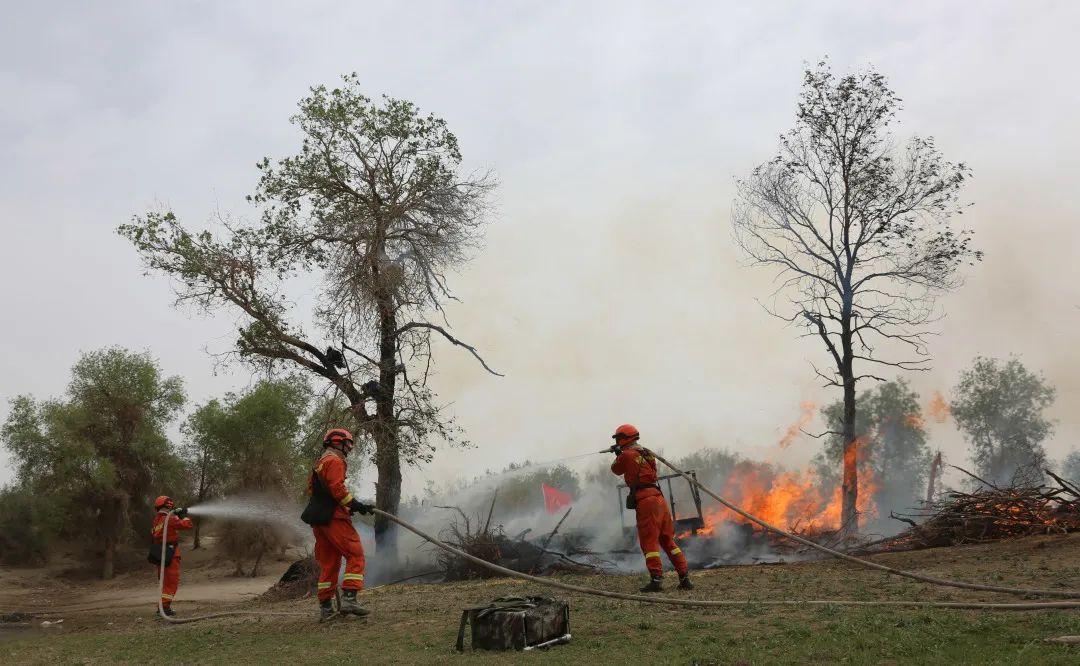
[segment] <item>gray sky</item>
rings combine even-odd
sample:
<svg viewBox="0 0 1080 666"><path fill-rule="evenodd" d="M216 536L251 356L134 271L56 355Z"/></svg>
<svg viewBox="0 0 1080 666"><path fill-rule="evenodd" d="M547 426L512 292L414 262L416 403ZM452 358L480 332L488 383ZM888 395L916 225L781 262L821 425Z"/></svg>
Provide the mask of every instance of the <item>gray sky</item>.
<svg viewBox="0 0 1080 666"><path fill-rule="evenodd" d="M58 395L79 352L113 344L153 351L168 373L182 374L195 403L250 382L244 368L215 372L205 349L225 350L233 338L232 318L204 319L173 308L167 280L143 276L137 257L113 229L132 215L167 204L193 224L217 211L250 216L242 197L254 188L256 159L289 155L299 143L288 118L308 87L356 70L369 93L405 97L446 119L459 137L469 166L492 169L499 175L498 208L482 253L453 282L464 303L451 309L452 324L508 377L489 378L459 350L443 348L437 385L477 448L439 453L434 469L408 473L407 490L422 488L423 479L475 473L519 459L545 460L599 448L617 423L635 421L650 444L678 454L709 444L800 465L818 446L802 437L782 457L775 445L806 399L819 403L837 398L816 385L806 359L822 359L823 351L765 314L753 299L767 293L769 275L741 266L728 232L734 179L773 155L777 135L791 127L803 64L828 55L839 72L873 63L905 100L900 133L932 134L948 159L968 162L975 175L964 195L976 205L965 218L988 257L943 304L948 314L932 344L936 369L912 380L923 395L950 388L974 354L1018 355L1058 385L1058 432L1046 448L1058 458L1080 437L1080 352L1074 342L1080 319L1076 185L1080 172L1075 34L1080 6L1071 2L953 2L680 3L676 14L659 3L482 3L201 2L19 3L0 30L0 139L8 157L0 165L0 309L7 322L0 333L0 401L21 393ZM964 449L950 424L933 428L934 442L960 463Z"/></svg>

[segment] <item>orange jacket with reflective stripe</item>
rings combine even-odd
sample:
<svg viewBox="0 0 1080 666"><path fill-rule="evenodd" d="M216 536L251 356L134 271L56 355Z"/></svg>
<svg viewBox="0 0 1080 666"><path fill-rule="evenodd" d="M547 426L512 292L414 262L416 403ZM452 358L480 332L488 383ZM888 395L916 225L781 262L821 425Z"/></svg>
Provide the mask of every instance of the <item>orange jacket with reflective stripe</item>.
<svg viewBox="0 0 1080 666"><path fill-rule="evenodd" d="M187 530L193 528L193 524L190 518L181 519L174 514L169 516L167 541L172 544L177 543L180 530ZM164 512L159 512L154 519L151 532L154 544L161 544L164 530L164 520L167 514Z"/></svg>
<svg viewBox="0 0 1080 666"><path fill-rule="evenodd" d="M643 485L656 484L658 479L656 460L647 450L637 444L633 444L624 448L611 466L611 471L615 474L621 474L626 484L631 488L637 488ZM636 497L641 498L662 494L658 488L650 487L641 489L636 491Z"/></svg>
<svg viewBox="0 0 1080 666"><path fill-rule="evenodd" d="M345 484L347 469L347 463L343 458L328 449L317 461L314 472L318 474L322 482L338 505L334 513L334 518L350 519L350 513L346 507L352 501L353 496L348 490ZM313 480L309 474L307 490L309 496L313 491Z"/></svg>

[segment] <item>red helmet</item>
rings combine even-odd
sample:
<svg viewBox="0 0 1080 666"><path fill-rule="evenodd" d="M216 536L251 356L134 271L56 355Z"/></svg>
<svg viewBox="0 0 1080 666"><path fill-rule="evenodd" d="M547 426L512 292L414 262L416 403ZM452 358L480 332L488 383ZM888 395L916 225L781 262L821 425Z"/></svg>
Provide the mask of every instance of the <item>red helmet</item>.
<svg viewBox="0 0 1080 666"><path fill-rule="evenodd" d="M337 448L347 455L354 447L354 440L353 436L348 430L341 428L335 428L327 431L324 437L323 446Z"/></svg>
<svg viewBox="0 0 1080 666"><path fill-rule="evenodd" d="M618 427L612 437L619 445L628 445L639 440L640 434L637 428L630 424L623 424Z"/></svg>
<svg viewBox="0 0 1080 666"><path fill-rule="evenodd" d="M171 509L174 507L174 503L172 499L165 495L161 495L156 498L154 502L154 508L158 510L163 508L167 509Z"/></svg>

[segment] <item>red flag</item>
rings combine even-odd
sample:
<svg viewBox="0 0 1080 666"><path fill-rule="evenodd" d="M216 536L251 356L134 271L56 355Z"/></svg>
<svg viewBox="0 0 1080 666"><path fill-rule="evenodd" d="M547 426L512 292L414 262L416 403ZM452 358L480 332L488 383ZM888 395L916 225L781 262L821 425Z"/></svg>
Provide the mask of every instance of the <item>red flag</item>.
<svg viewBox="0 0 1080 666"><path fill-rule="evenodd" d="M545 508L548 513L556 513L562 508L570 506L574 500L571 495L548 485L542 482L542 488L544 499Z"/></svg>

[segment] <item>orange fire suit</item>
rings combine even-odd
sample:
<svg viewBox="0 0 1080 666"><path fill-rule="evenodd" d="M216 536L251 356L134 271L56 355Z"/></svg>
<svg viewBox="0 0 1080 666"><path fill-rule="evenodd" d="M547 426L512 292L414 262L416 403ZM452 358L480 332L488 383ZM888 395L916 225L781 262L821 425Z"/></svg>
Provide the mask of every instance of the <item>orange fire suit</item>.
<svg viewBox="0 0 1080 666"><path fill-rule="evenodd" d="M347 507L354 497L345 486L347 462L332 450L326 450L316 464L314 473L319 475L320 479L338 505L329 524L312 526L315 539L314 555L320 566L320 574L317 587L317 595L320 602L332 599L337 584L342 558L345 557L345 572L341 588L348 590L363 590L365 556L359 536L352 524L350 512ZM308 484L308 495L312 493L313 480L309 475Z"/></svg>
<svg viewBox="0 0 1080 666"><path fill-rule="evenodd" d="M169 519L167 534L167 542L171 544L178 544L179 532L194 528L191 518L180 518L175 515L169 515L167 511L159 511L153 522L151 531L153 543L159 547L162 543L166 515ZM161 601L164 608L169 608L178 588L181 568L181 559L179 549L177 545L171 563L165 567L163 583L161 593ZM157 575L161 578L161 567L160 564L157 568Z"/></svg>
<svg viewBox="0 0 1080 666"><path fill-rule="evenodd" d="M613 474L621 474L636 499L636 518L639 541L650 575L657 577L662 576L661 547L665 551L672 565L682 577L688 573L687 561L674 538L674 526L670 509L657 484L657 471L656 460L646 449L635 444L623 448L611 466Z"/></svg>

